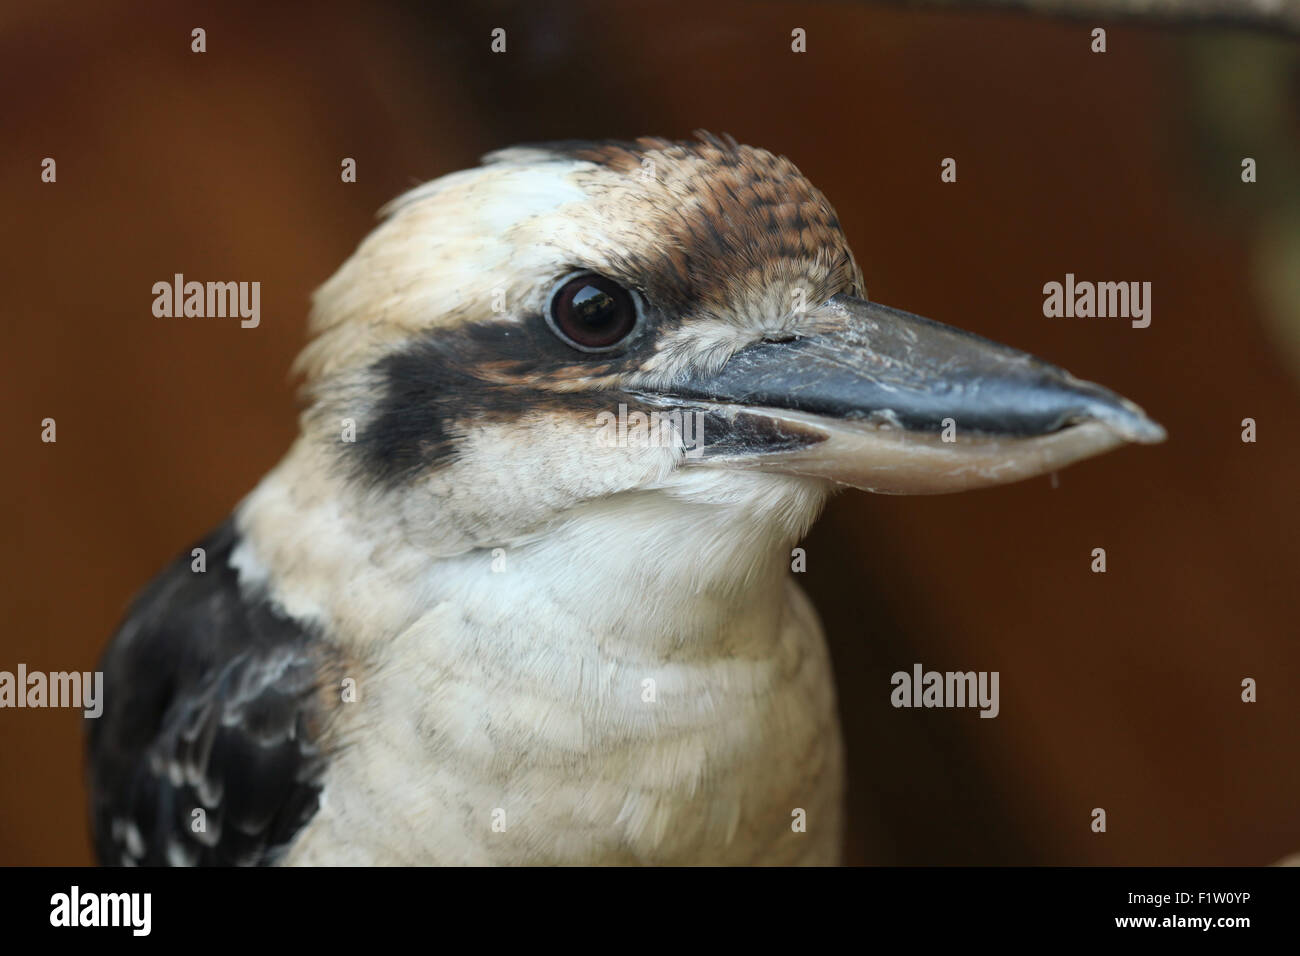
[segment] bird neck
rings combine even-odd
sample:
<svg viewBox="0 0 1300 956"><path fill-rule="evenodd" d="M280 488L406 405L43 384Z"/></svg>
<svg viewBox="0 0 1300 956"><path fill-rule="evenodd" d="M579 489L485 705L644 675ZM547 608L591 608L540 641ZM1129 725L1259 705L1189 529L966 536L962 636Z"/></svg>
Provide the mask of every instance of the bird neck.
<svg viewBox="0 0 1300 956"><path fill-rule="evenodd" d="M316 626L334 641L361 650L395 638L429 615L458 608L460 626L483 637L505 632L541 632L553 643L600 641L607 652L624 658L665 659L688 647L727 655L778 638L792 546L818 513L825 493L821 484L788 477L708 470L674 474L657 486L576 504L543 525L501 540L476 541L451 510L432 505L420 509L353 487L301 442L237 509L237 520L244 539L232 558L245 588L263 589L290 616Z"/></svg>

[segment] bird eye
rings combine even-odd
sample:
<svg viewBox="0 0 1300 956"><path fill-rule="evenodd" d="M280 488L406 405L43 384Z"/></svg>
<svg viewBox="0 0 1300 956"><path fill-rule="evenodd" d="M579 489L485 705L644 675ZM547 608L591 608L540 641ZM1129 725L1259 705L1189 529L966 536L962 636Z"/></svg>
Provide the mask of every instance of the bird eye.
<svg viewBox="0 0 1300 956"><path fill-rule="evenodd" d="M634 293L608 278L585 271L566 278L558 284L551 297L548 319L553 331L568 344L584 352L601 352L612 351L624 343L637 330L641 311Z"/></svg>

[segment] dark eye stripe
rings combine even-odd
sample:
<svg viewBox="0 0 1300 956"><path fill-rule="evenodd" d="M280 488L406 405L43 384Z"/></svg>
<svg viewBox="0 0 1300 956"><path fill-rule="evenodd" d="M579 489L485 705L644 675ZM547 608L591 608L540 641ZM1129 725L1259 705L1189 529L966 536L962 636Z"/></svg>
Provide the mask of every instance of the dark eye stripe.
<svg viewBox="0 0 1300 956"><path fill-rule="evenodd" d="M526 412L546 407L591 416L619 400L611 390L549 390L548 383L633 372L638 366L637 356L612 350L598 356L577 351L558 336L542 314L529 313L516 320L498 320L470 323L452 330L433 329L370 365L363 388L341 386L320 396L331 424L349 416L357 421L355 441L336 443L350 475L360 481L392 487L453 458L466 427L475 423L516 420Z"/></svg>

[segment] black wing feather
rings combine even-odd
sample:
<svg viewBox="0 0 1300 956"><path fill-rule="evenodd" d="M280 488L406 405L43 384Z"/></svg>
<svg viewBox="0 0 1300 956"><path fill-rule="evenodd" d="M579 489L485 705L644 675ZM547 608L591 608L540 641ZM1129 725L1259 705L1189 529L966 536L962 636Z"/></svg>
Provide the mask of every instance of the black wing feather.
<svg viewBox="0 0 1300 956"><path fill-rule="evenodd" d="M101 864L254 865L272 863L317 810L326 757L318 743L322 718L319 690L326 645L305 626L285 616L262 596L244 593L229 559L240 538L231 519L197 545L206 551L206 572L192 571L189 552L178 558L136 600L102 660L105 706L100 718L87 721L94 847Z"/></svg>

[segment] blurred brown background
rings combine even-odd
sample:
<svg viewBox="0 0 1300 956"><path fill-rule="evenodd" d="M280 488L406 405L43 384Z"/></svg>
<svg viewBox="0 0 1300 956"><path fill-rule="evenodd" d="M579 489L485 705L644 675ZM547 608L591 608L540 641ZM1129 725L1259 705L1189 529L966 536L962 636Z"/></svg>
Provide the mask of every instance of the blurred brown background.
<svg viewBox="0 0 1300 956"><path fill-rule="evenodd" d="M1026 484L946 498L837 497L809 540L806 584L823 613L836 661L851 766L849 861L879 863L1264 864L1300 849L1296 611L1300 516L1296 501L1300 421L1300 61L1295 43L1262 34L842 3L449 3L441 5L52 4L0 12L4 307L0 669L90 669L132 595L173 555L218 523L288 446L296 426L290 362L303 341L309 293L355 248L381 204L415 183L474 163L481 153L516 141L574 137L686 136L700 126L791 156L837 207L875 298L1027 349L1135 399L1170 430L1166 445L1127 449ZM78 712L0 710L0 864L88 863ZM983 721L972 711L891 709L889 674L912 666L1001 671L1001 717ZM1042 285L1069 272L1082 279L1152 281L1153 324L1141 331L1118 319L1044 319ZM173 276L262 282L261 327L243 331L234 320L154 318L151 285ZM1090 53L1091 27L1108 27L1108 53ZM1109 573L1089 572L1092 548L1107 548ZM359 182L340 183L340 160L357 158ZM1240 420L1258 419L1259 443L1241 443ZM1244 676L1259 681L1259 703L1239 701ZM958 183L940 183L942 158L958 159ZM1108 810L1108 833L1089 831L1091 808ZM208 53L190 53L191 28L206 28ZM40 421L57 419L58 444L41 444ZM1244 156L1258 160L1259 183L1240 182ZM493 27L507 29L507 53L488 51ZM57 159L57 184L40 183L40 161ZM792 28L807 30L808 53L790 52Z"/></svg>

